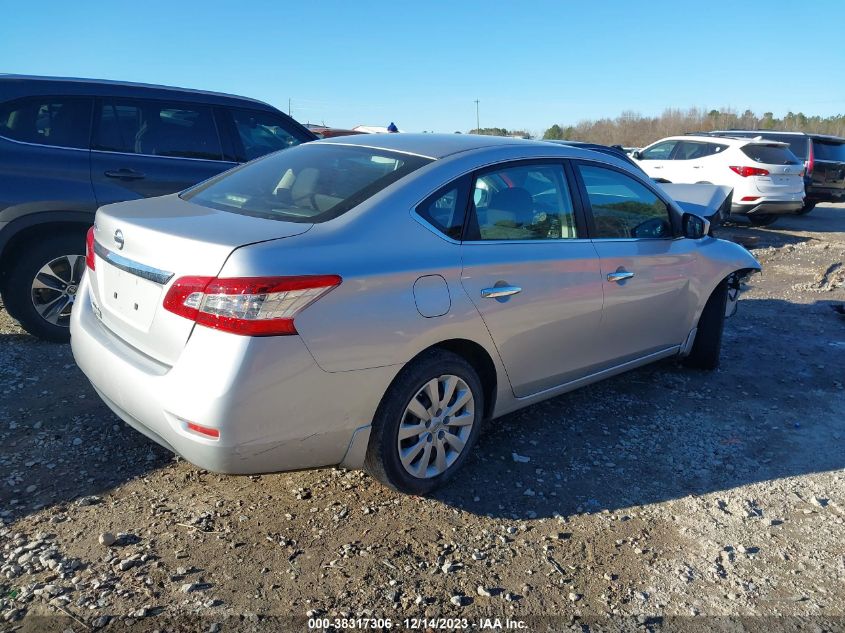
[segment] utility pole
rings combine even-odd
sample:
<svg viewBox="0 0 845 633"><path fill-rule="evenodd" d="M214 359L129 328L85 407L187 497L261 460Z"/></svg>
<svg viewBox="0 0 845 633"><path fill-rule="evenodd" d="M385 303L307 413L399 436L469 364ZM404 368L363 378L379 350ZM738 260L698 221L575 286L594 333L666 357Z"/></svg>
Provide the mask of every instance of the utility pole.
<svg viewBox="0 0 845 633"><path fill-rule="evenodd" d="M479 104L479 100L477 99L473 101L476 105L476 133L480 133Z"/></svg>
<svg viewBox="0 0 845 633"><path fill-rule="evenodd" d="M291 116L291 98L289 98L288 103L288 115Z"/></svg>

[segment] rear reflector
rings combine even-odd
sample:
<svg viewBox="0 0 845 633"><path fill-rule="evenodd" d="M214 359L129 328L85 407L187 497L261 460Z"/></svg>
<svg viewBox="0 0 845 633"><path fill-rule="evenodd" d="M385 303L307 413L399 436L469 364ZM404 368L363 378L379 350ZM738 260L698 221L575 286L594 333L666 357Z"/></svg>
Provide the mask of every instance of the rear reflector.
<svg viewBox="0 0 845 633"><path fill-rule="evenodd" d="M192 422L187 422L187 429L203 436L215 439L219 439L220 435L220 430L211 428L203 426Z"/></svg>
<svg viewBox="0 0 845 633"><path fill-rule="evenodd" d="M86 237L86 265L91 270L95 270L94 236L94 226L89 228Z"/></svg>
<svg viewBox="0 0 845 633"><path fill-rule="evenodd" d="M743 177L756 176L764 176L769 175L769 170L754 167L744 166L730 166L730 169L739 175Z"/></svg>
<svg viewBox="0 0 845 633"><path fill-rule="evenodd" d="M743 202L747 202L754 201L760 198L758 197L760 196L743 196L740 201Z"/></svg>
<svg viewBox="0 0 845 633"><path fill-rule="evenodd" d="M183 277L176 280L167 292L163 304L165 309L206 327L247 336L263 336L292 335L297 333L293 321L296 314L341 283L341 277L334 275L315 275L309 276L228 278L196 277Z"/></svg>

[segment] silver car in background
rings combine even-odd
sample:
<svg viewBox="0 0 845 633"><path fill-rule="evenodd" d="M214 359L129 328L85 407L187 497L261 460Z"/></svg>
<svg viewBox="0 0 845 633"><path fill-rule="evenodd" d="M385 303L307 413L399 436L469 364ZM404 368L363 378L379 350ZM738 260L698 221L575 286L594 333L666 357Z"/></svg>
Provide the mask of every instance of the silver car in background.
<svg viewBox="0 0 845 633"><path fill-rule="evenodd" d="M401 134L320 140L259 159L178 194L102 207L88 238L87 270L70 320L74 358L110 409L137 430L203 468L224 473L251 473L336 465L365 469L388 486L411 493L425 494L448 479L465 461L485 421L643 364L675 355L694 367L713 368L718 365L723 322L742 277L761 268L743 247L710 237L707 220L681 211L673 200L619 158L566 146L485 136Z"/></svg>

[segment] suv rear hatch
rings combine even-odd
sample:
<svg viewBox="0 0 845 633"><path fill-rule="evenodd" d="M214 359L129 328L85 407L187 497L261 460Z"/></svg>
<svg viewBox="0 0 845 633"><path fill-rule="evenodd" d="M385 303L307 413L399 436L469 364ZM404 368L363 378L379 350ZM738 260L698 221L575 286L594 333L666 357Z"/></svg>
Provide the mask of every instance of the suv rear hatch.
<svg viewBox="0 0 845 633"><path fill-rule="evenodd" d="M812 181L812 186L835 191L828 191L835 196L845 196L845 142L839 142L832 140L814 138L812 142L813 154L813 166L810 174Z"/></svg>
<svg viewBox="0 0 845 633"><path fill-rule="evenodd" d="M116 336L147 356L166 365L175 364L190 335L195 322L167 311L162 306L166 292L175 280L183 276L216 276L233 250L244 245L298 235L309 230L313 224L249 217L190 203L175 195L127 202L102 207L97 213L94 234L95 269L87 271L91 284L93 310L104 326Z"/></svg>
<svg viewBox="0 0 845 633"><path fill-rule="evenodd" d="M776 196L780 194L792 195L802 193L804 188L803 175L804 168L803 164L790 150L788 144L777 142L765 142L761 141L746 144L740 148L741 152L752 161L752 166L768 173L752 176L757 190L768 196Z"/></svg>

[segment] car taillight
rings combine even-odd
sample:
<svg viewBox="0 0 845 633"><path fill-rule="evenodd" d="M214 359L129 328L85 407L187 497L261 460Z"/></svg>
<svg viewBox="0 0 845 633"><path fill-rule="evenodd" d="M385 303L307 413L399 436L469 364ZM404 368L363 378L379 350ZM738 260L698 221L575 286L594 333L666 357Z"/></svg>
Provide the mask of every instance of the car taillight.
<svg viewBox="0 0 845 633"><path fill-rule="evenodd" d="M334 275L311 275L307 276L227 278L199 277L183 277L176 280L167 292L163 304L165 309L207 327L241 335L252 336L292 335L297 333L294 324L295 315L341 283L341 277Z"/></svg>
<svg viewBox="0 0 845 633"><path fill-rule="evenodd" d="M86 237L86 265L91 270L95 270L94 236L94 226L89 228Z"/></svg>
<svg viewBox="0 0 845 633"><path fill-rule="evenodd" d="M756 176L765 176L769 175L769 170L754 167L744 166L730 166L730 169L739 175L743 177Z"/></svg>
<svg viewBox="0 0 845 633"><path fill-rule="evenodd" d="M812 139L807 142L809 146L808 154L808 158L805 163L806 173L807 177L811 176L814 168L814 151Z"/></svg>

